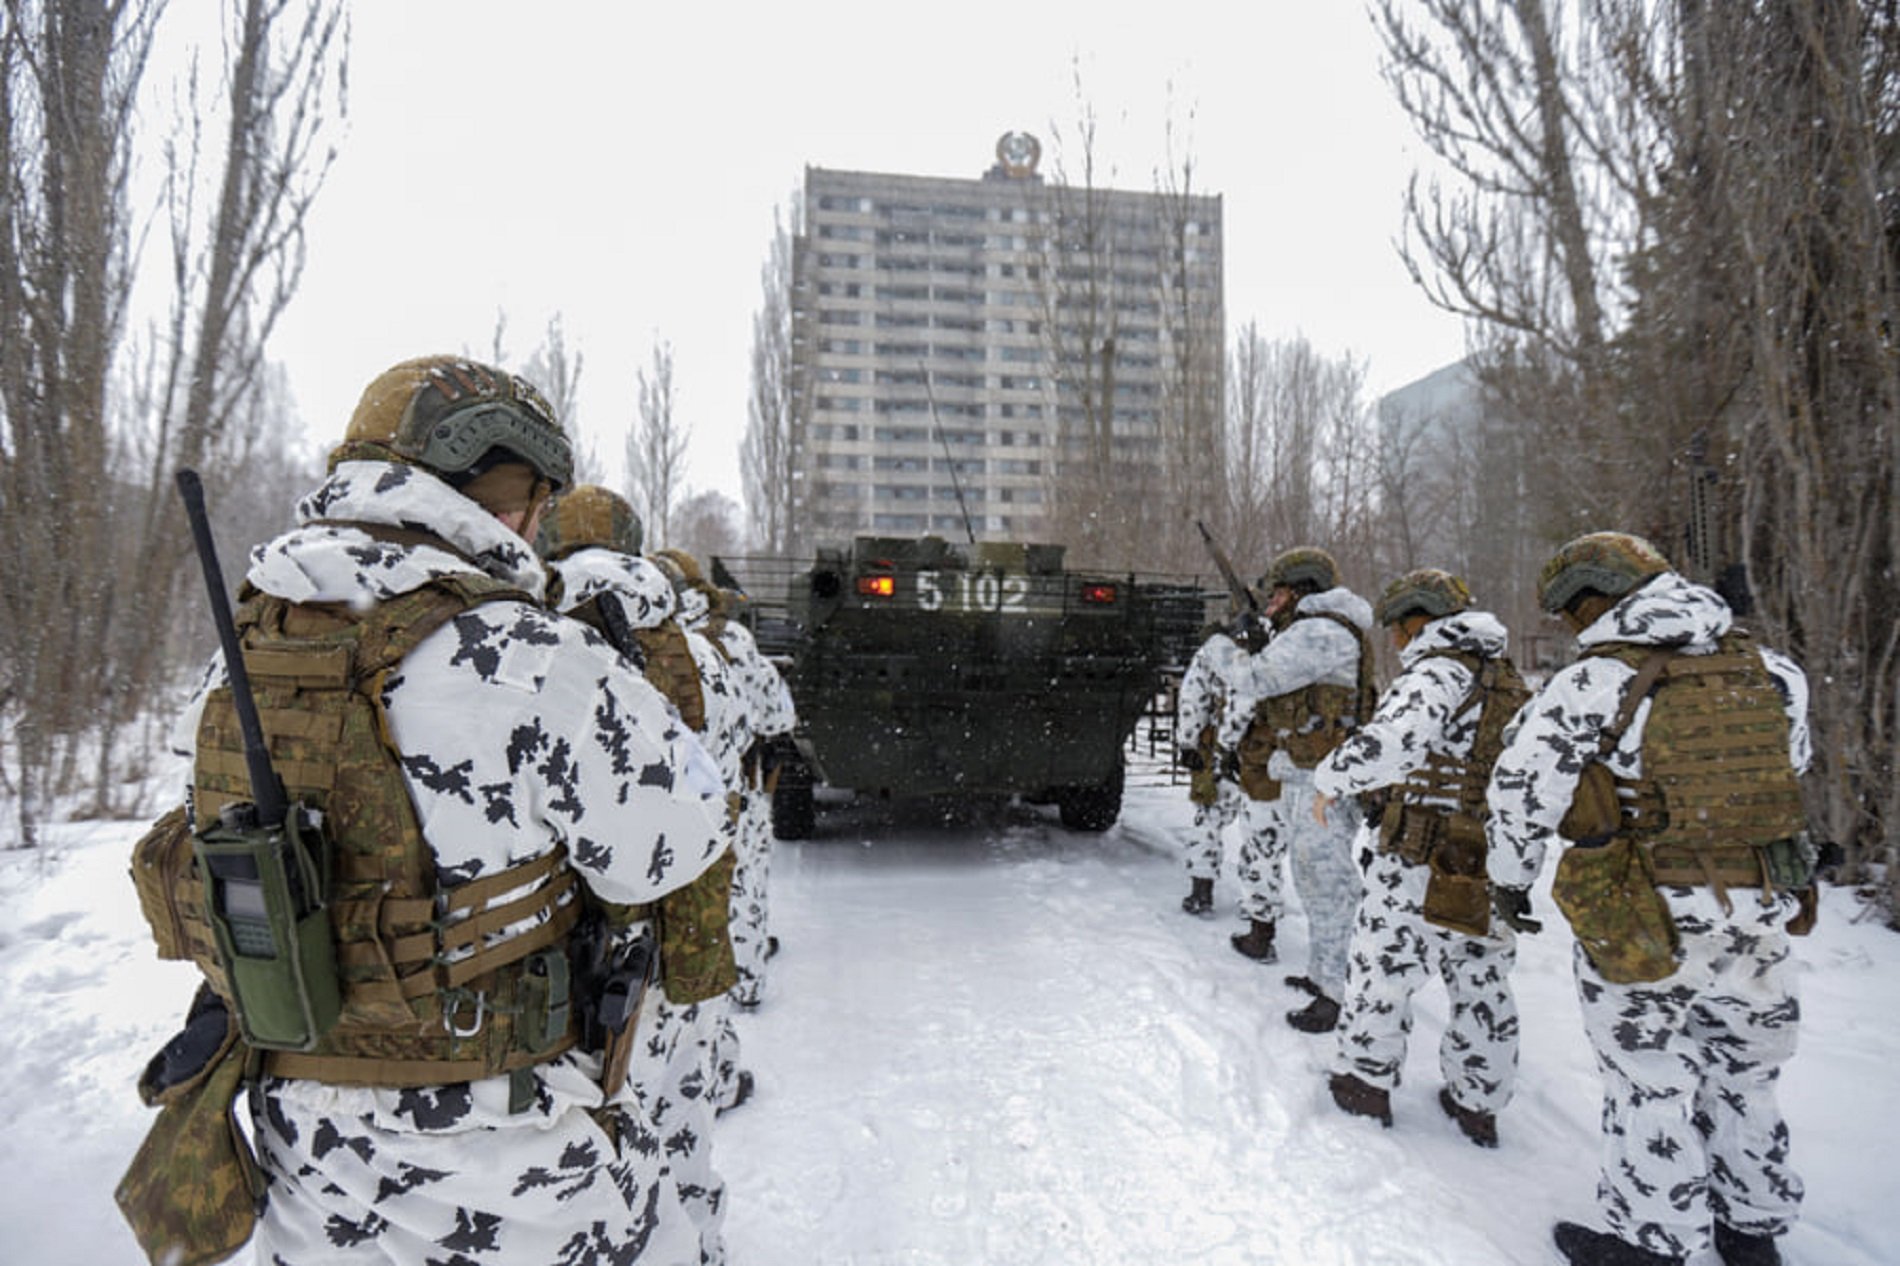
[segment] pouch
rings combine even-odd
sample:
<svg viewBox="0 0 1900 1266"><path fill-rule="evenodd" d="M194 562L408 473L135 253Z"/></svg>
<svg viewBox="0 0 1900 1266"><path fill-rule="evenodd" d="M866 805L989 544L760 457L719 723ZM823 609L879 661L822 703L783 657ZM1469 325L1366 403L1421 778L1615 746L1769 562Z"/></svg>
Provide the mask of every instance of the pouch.
<svg viewBox="0 0 1900 1266"><path fill-rule="evenodd" d="M182 803L158 818L133 847L130 871L142 912L150 928L161 960L186 960L193 957L179 900L180 889L192 883L191 868L193 860L192 833L187 809Z"/></svg>
<svg viewBox="0 0 1900 1266"><path fill-rule="evenodd" d="M253 1233L260 1205L262 1178L248 1144L232 1114L242 1085L248 1053L231 1026L221 1049L196 1076L166 1089L157 1096L160 1112L115 1190L115 1200L153 1266L202 1266L226 1260L243 1247Z"/></svg>
<svg viewBox="0 0 1900 1266"><path fill-rule="evenodd" d="M1490 933L1491 901L1485 865L1485 845L1481 826L1473 839L1471 830L1458 825L1471 819L1447 818L1443 839L1431 850L1429 862L1430 872L1422 907L1422 917L1431 924L1479 938Z"/></svg>
<svg viewBox="0 0 1900 1266"><path fill-rule="evenodd" d="M1619 985L1663 980L1676 971L1679 934L1664 898L1655 885L1653 868L1646 850L1626 836L1618 836L1599 846L1574 845L1566 849L1554 874L1552 896L1599 975Z"/></svg>

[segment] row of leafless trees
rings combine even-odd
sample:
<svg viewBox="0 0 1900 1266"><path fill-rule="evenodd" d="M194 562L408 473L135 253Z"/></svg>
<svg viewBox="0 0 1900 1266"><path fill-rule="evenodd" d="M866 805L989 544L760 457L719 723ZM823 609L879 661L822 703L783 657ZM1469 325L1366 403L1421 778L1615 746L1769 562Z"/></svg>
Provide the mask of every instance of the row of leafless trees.
<svg viewBox="0 0 1900 1266"><path fill-rule="evenodd" d="M1792 0L1742 5L1710 0L1378 0L1390 84L1443 165L1411 189L1407 260L1438 303L1472 318L1492 432L1508 456L1474 450L1467 483L1509 480L1518 531L1546 545L1574 531L1616 526L1649 534L1691 574L1718 585L1808 668L1817 751L1809 810L1820 831L1848 848L1850 876L1882 877L1890 919L1900 907L1893 830L1900 817L1893 734L1900 721L1900 373L1893 328L1900 226L1900 9L1888 1Z"/></svg>
<svg viewBox="0 0 1900 1266"><path fill-rule="evenodd" d="M347 28L334 0L233 0L225 6L222 48L207 64L195 58L169 90L170 120L153 126L139 108L148 61L167 9L164 0L5 0L0 10L0 541L0 727L6 730L4 786L20 809L20 842L31 846L52 800L90 786L96 811L111 809L123 739L164 677L189 553L169 483L175 467L201 466L230 523L259 511L281 482L280 436L263 432L259 419L284 416L282 383L267 367L263 350L303 271L303 222L328 170L342 110ZM140 268L161 276L170 307L149 324L133 320L130 303ZM141 205L134 192L133 154L160 155L158 205Z"/></svg>

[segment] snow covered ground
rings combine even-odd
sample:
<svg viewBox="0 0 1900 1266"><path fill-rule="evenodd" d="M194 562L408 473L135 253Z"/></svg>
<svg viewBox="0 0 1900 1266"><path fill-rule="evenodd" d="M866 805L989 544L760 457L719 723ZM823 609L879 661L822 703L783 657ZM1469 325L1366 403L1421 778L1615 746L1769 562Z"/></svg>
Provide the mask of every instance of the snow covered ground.
<svg viewBox="0 0 1900 1266"><path fill-rule="evenodd" d="M1121 825L1098 837L1065 832L1050 811L1018 805L952 822L858 806L821 816L819 839L777 848L773 876L776 929L784 944L762 1009L739 1020L760 1094L720 1124L715 1156L729 1183L728 1245L733 1266L1240 1263L1473 1266L1557 1263L1548 1228L1560 1216L1592 1222L1599 1091L1569 978L1570 937L1541 891L1545 933L1522 940L1516 981L1524 1028L1521 1086L1493 1153L1471 1147L1436 1107L1435 1047L1444 1015L1442 991L1424 991L1393 1130L1338 1113L1323 1089L1330 1043L1291 1031L1280 1016L1301 1002L1280 980L1305 952L1298 908L1281 936L1285 964L1263 969L1228 950L1232 886L1222 881L1222 919L1184 917L1173 840L1188 818L1183 788L1132 787ZM62 825L38 854L0 851L0 1263L115 1264L141 1260L110 1194L149 1121L132 1088L137 1069L171 1031L194 984L189 968L153 960L124 865L143 822ZM1808 1191L1807 1217L1783 1245L1799 1266L1875 1266L1900 1260L1900 1214L1891 1162L1900 1128L1900 937L1849 918L1851 899L1831 893L1818 933L1804 942L1804 1047L1784 1078L1784 1102Z"/></svg>

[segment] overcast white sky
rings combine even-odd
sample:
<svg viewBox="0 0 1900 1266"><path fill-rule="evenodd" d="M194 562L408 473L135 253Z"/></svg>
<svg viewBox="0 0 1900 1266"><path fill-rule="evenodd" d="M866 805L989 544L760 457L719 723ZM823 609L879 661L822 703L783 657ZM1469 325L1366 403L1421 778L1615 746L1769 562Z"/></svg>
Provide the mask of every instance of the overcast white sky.
<svg viewBox="0 0 1900 1266"><path fill-rule="evenodd" d="M675 346L677 410L694 427L689 483L739 496L750 327L775 207L788 203L806 166L978 177L1000 133L1017 128L1041 135L1049 168L1052 124L1074 134L1076 64L1098 117L1098 153L1116 187L1152 189L1171 109L1198 167L1197 188L1225 196L1228 330L1254 319L1270 337L1303 332L1324 352L1365 357L1375 393L1395 388L1461 356L1463 330L1413 288L1394 252L1404 183L1422 152L1379 77L1377 40L1357 0L1267 0L1248 6L1198 0L905 4L826 0L802 4L582 3L578 0L376 0L355 5L348 134L310 226L308 274L273 343L313 438L326 443L339 431L362 385L396 359L439 350L487 349L498 308L510 317L509 351L525 358L555 312L585 359L576 424L615 473L636 379L657 333Z"/></svg>

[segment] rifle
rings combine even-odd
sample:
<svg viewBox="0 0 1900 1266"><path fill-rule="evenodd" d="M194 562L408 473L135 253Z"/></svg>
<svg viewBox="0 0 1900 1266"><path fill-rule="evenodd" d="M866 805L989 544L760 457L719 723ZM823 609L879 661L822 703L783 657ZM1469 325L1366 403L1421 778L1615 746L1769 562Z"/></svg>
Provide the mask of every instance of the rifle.
<svg viewBox="0 0 1900 1266"><path fill-rule="evenodd" d="M214 825L198 824L193 843L197 869L205 886L206 910L243 1037L254 1048L309 1051L339 1018L341 991L327 901L331 847L316 816L300 802L291 804L271 762L211 533L199 474L187 467L175 473L203 572L241 732L252 800L226 804Z"/></svg>
<svg viewBox="0 0 1900 1266"><path fill-rule="evenodd" d="M1216 542L1212 534L1203 521L1196 519L1195 524L1217 568L1237 603L1244 604L1245 609L1256 616L1262 614L1257 598L1251 589L1241 582L1226 555Z"/></svg>

